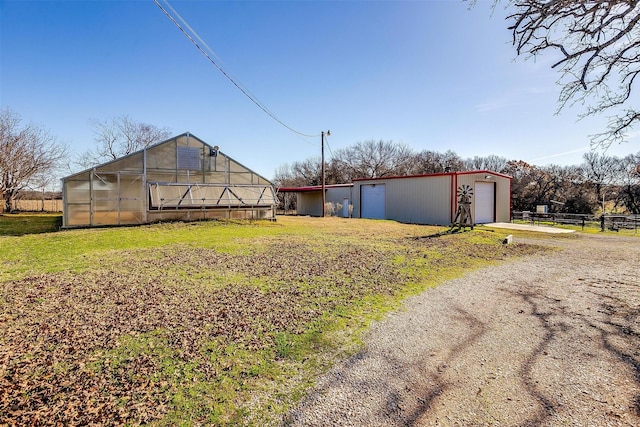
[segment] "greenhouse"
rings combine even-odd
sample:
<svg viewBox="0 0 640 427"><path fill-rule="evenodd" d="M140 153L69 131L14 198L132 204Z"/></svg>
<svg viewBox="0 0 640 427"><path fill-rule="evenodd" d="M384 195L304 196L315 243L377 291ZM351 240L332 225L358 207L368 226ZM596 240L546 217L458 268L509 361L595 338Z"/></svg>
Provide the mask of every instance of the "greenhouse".
<svg viewBox="0 0 640 427"><path fill-rule="evenodd" d="M193 220L223 218L260 219L275 219L276 198L272 183L268 180L220 152L217 146L211 146L188 132L126 156L67 177L63 179L63 228L142 224L167 220Z"/></svg>

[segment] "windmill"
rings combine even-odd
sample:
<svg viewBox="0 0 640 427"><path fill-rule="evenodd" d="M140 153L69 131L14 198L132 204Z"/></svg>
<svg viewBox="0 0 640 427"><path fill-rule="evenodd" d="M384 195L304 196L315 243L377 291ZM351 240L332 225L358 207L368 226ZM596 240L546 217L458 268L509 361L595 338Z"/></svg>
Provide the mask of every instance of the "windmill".
<svg viewBox="0 0 640 427"><path fill-rule="evenodd" d="M474 225L471 213L471 207L473 192L473 188L469 185L462 185L457 188L458 205L458 209L454 220L451 227L451 231L456 228L461 229L467 227L471 227L473 230Z"/></svg>

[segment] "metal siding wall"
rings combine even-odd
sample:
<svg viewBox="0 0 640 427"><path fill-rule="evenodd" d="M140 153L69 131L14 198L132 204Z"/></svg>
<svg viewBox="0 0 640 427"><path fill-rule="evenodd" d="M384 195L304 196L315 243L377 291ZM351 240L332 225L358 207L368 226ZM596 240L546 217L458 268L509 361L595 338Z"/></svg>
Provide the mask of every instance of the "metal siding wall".
<svg viewBox="0 0 640 427"><path fill-rule="evenodd" d="M360 185L367 185L373 183L386 185L385 218L402 222L423 224L446 225L451 224L450 201L450 185L451 179L449 175L442 176L389 179L382 179L358 182L354 186L354 192L355 196L353 202L354 208L353 217L361 217L360 194L361 196Z"/></svg>
<svg viewBox="0 0 640 427"><path fill-rule="evenodd" d="M343 204L343 198L348 198L350 201L350 203L354 203L351 199L351 188L347 187L342 188L328 188L326 191L326 202L337 203Z"/></svg>
<svg viewBox="0 0 640 427"><path fill-rule="evenodd" d="M322 216L322 208L321 191L314 191L312 192L303 192L297 193L297 214L301 215Z"/></svg>
<svg viewBox="0 0 640 427"><path fill-rule="evenodd" d="M349 199L350 204L354 204L351 195L351 187L339 187L337 188L326 188L326 196L325 198L327 203L329 202L342 205L345 198ZM336 210L333 216L338 216L342 217L342 210ZM319 203L321 204L321 199Z"/></svg>
<svg viewBox="0 0 640 427"><path fill-rule="evenodd" d="M450 224L450 176L435 176L433 177L420 177L389 180L388 194L387 199L388 218L409 223L444 225Z"/></svg>
<svg viewBox="0 0 640 427"><path fill-rule="evenodd" d="M355 182L352 191L352 196L353 210L352 214L353 218L361 218L361 208L360 210L361 205L360 201L361 197L361 182Z"/></svg>
<svg viewBox="0 0 640 427"><path fill-rule="evenodd" d="M507 178L496 177L496 222L509 222L511 219L511 180Z"/></svg>
<svg viewBox="0 0 640 427"><path fill-rule="evenodd" d="M475 181L488 182L495 182L495 206L495 220L498 222L509 222L510 218L510 179L494 175L493 174L491 179L485 179L486 173L480 173L476 174L468 174L458 175L458 187L462 185L469 185L475 189ZM472 217L475 218L475 210L472 204Z"/></svg>

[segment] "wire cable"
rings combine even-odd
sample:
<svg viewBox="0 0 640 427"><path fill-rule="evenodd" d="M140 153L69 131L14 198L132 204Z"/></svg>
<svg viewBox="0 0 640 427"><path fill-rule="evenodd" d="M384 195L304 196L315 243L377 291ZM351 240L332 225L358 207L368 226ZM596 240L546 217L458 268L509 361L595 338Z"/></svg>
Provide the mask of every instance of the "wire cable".
<svg viewBox="0 0 640 427"><path fill-rule="evenodd" d="M328 138L325 138L325 143L327 147L329 152L332 159L335 157L332 151L328 141Z"/></svg>
<svg viewBox="0 0 640 427"><path fill-rule="evenodd" d="M195 37L200 43L203 46L221 63L222 61L200 36L193 29L181 16L168 2L167 0L163 0L165 4L173 14L173 15L177 17L180 21Z"/></svg>
<svg viewBox="0 0 640 427"><path fill-rule="evenodd" d="M190 31L194 37L191 36L169 12L160 4L158 0L153 1L160 9L174 24L183 34L224 76L228 80L245 96L250 100L259 108L270 117L278 123L292 132L304 137L313 138L321 135L311 135L300 132L286 124L281 120L254 96L247 91L220 66L203 48L200 44L206 47L212 55L217 57L211 49L174 9L170 5L167 0L163 0L167 6ZM197 37L198 41L193 39Z"/></svg>

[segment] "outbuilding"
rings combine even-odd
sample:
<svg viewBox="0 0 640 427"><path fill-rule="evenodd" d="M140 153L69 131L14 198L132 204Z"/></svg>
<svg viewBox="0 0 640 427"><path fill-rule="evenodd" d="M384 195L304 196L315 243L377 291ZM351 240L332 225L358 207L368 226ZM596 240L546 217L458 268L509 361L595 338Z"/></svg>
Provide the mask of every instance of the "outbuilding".
<svg viewBox="0 0 640 427"><path fill-rule="evenodd" d="M270 181L221 152L217 146L211 146L188 132L112 161L63 178L63 228L142 224L165 220L191 220L221 218L275 219L276 200L274 187Z"/></svg>
<svg viewBox="0 0 640 427"><path fill-rule="evenodd" d="M282 195L286 198L289 194L295 194L296 200L296 215L322 216L322 186L306 186L304 187L298 187L278 188L278 193ZM330 215L347 218L350 217L353 207L353 198L352 194L353 184L333 184L325 186L325 203L331 206L331 210Z"/></svg>
<svg viewBox="0 0 640 427"><path fill-rule="evenodd" d="M511 211L511 177L493 171L481 170L476 171L452 172L420 175L357 179L351 184L345 184L343 191L349 190L349 199L352 204L351 216L356 218L388 219L408 223L443 225L450 225L455 218L458 208L458 191L462 188L470 189L472 193L471 215L475 224L510 221ZM319 186L313 187L302 187L297 190L298 202L302 201L303 212L298 213L321 216L321 191ZM330 194L336 190L326 185L326 200L331 200ZM295 188L284 189L290 192L296 192ZM305 193L312 193L313 197L306 196ZM346 196L337 195L338 199Z"/></svg>

